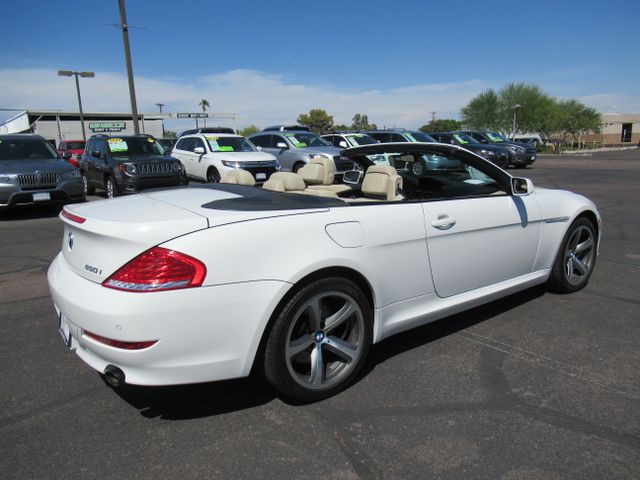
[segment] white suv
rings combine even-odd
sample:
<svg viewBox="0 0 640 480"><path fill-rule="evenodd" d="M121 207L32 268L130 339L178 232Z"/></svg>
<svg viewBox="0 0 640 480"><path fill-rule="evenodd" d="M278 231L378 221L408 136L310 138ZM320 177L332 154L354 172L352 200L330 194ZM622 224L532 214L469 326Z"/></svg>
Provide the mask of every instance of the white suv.
<svg viewBox="0 0 640 480"><path fill-rule="evenodd" d="M187 176L191 179L214 183L219 181L228 172L235 169L243 169L249 171L254 177L257 183L264 183L272 173L280 170L280 165L275 156L265 152L258 151L254 145L244 137L235 134L217 133L200 133L180 137L172 151L172 156L180 160L184 167Z"/></svg>

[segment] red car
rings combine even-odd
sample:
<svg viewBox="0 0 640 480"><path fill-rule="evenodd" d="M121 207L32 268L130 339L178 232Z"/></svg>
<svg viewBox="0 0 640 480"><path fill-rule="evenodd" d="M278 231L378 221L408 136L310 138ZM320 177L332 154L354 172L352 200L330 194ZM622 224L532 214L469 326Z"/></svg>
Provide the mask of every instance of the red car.
<svg viewBox="0 0 640 480"><path fill-rule="evenodd" d="M59 156L70 163L76 167L79 167L79 163L82 155L84 152L86 141L82 140L62 140L58 145L57 149Z"/></svg>

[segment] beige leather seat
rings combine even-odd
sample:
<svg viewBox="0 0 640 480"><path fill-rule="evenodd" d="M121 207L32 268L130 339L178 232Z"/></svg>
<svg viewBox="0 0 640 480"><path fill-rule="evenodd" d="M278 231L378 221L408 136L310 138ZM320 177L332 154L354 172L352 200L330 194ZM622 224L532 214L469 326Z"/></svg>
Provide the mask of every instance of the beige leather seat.
<svg viewBox="0 0 640 480"><path fill-rule="evenodd" d="M255 180L252 174L245 170L240 169L236 169L228 172L220 181L220 183L231 184L245 185L250 186L255 186Z"/></svg>
<svg viewBox="0 0 640 480"><path fill-rule="evenodd" d="M309 163L300 168L297 173L302 177L309 190L324 190L333 192L337 194L343 192L351 190L349 186L342 184L333 184L335 177L334 164L332 160L324 157L312 159Z"/></svg>
<svg viewBox="0 0 640 480"><path fill-rule="evenodd" d="M347 201L369 201L374 200L387 201L402 200L404 197L399 193L402 187L402 178L392 166L374 165L367 169L361 188L364 198L359 198Z"/></svg>
<svg viewBox="0 0 640 480"><path fill-rule="evenodd" d="M276 172L271 175L267 181L263 184L263 188L271 191L312 195L328 197L337 197L336 193L326 190L308 190L304 181L300 175L290 172Z"/></svg>

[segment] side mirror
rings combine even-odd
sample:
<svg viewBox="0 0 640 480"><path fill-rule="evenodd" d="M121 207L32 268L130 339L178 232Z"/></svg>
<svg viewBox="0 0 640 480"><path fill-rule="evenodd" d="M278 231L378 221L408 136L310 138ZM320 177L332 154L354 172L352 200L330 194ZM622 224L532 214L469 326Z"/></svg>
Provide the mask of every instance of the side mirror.
<svg viewBox="0 0 640 480"><path fill-rule="evenodd" d="M261 146L256 146L256 148L258 151L262 151L263 149L263 147Z"/></svg>
<svg viewBox="0 0 640 480"><path fill-rule="evenodd" d="M363 172L359 170L352 170L344 173L343 178L343 182L347 184L351 184L355 185L359 184L362 178L363 174Z"/></svg>
<svg viewBox="0 0 640 480"><path fill-rule="evenodd" d="M62 153L61 156L62 159L67 160L70 158L71 158L72 154L69 152L66 151Z"/></svg>
<svg viewBox="0 0 640 480"><path fill-rule="evenodd" d="M531 180L527 178L512 178L511 181L512 196L526 196L531 194L534 190L534 186Z"/></svg>
<svg viewBox="0 0 640 480"><path fill-rule="evenodd" d="M343 148L347 148L348 146L347 142L343 140L339 142L339 146Z"/></svg>
<svg viewBox="0 0 640 480"><path fill-rule="evenodd" d="M276 144L276 148L283 149L287 149L289 148L285 142L279 142Z"/></svg>
<svg viewBox="0 0 640 480"><path fill-rule="evenodd" d="M200 155L205 154L205 149L202 147L195 147L193 151L195 153Z"/></svg>
<svg viewBox="0 0 640 480"><path fill-rule="evenodd" d="M101 156L100 151L98 150L94 150L91 152L91 156L96 158L100 158Z"/></svg>

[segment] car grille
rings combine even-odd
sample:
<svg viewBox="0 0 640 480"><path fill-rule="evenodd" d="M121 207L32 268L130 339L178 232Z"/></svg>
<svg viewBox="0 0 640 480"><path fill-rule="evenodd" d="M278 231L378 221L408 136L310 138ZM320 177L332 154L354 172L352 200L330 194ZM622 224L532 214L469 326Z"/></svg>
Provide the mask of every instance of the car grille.
<svg viewBox="0 0 640 480"><path fill-rule="evenodd" d="M354 163L348 157L340 156L334 156L333 158L336 168L336 172L342 172L349 171L354 169Z"/></svg>
<svg viewBox="0 0 640 480"><path fill-rule="evenodd" d="M55 173L37 173L33 174L24 174L16 176L21 187L26 188L38 188L55 187L57 184L59 179L59 175Z"/></svg>
<svg viewBox="0 0 640 480"><path fill-rule="evenodd" d="M138 174L147 175L163 174L174 173L173 168L173 162L149 162L147 163L137 163L135 164Z"/></svg>

